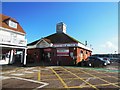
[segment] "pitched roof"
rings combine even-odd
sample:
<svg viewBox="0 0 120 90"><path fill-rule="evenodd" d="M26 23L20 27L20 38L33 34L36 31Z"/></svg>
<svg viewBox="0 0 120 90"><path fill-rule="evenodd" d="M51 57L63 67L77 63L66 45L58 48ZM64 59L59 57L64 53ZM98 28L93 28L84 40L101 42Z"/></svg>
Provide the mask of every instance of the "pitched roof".
<svg viewBox="0 0 120 90"><path fill-rule="evenodd" d="M45 39L51 40L48 42L56 44L60 44L61 42L61 44L68 43L76 43L80 42L70 36L64 33L57 33L50 35L44 38Z"/></svg>
<svg viewBox="0 0 120 90"><path fill-rule="evenodd" d="M13 18L10 17L2 14L0 14L0 23L1 21L0 26L1 27L13 30L19 32L26 34L25 33L25 32L18 22ZM10 20L15 22L16 24L17 22L17 29L15 28L10 27L6 22L8 20Z"/></svg>
<svg viewBox="0 0 120 90"><path fill-rule="evenodd" d="M40 41L40 40L41 39L37 40L28 44L27 45L27 46L32 45L38 44L36 43Z"/></svg>
<svg viewBox="0 0 120 90"><path fill-rule="evenodd" d="M42 38L43 39L47 42L49 43L58 44L71 43L78 43L78 42L82 44L82 43L68 35L64 33L56 33L51 35L50 35L46 37ZM40 40L37 40L33 42L28 44L29 45L27 46L32 45L38 44L36 43L42 39L38 39Z"/></svg>

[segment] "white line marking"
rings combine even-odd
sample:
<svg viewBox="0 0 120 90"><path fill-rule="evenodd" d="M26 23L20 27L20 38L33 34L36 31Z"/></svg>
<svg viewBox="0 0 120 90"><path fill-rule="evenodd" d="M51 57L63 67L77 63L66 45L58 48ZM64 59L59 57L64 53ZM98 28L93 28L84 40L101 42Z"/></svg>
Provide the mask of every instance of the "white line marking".
<svg viewBox="0 0 120 90"><path fill-rule="evenodd" d="M47 68L45 69L40 69L43 70L49 70Z"/></svg>
<svg viewBox="0 0 120 90"><path fill-rule="evenodd" d="M37 83L42 84L44 84L36 88L41 88L46 86L50 84L49 83L41 82L29 79L22 78L18 77L10 77L13 78L26 81Z"/></svg>
<svg viewBox="0 0 120 90"><path fill-rule="evenodd" d="M38 72L40 70L31 70L34 72Z"/></svg>
<svg viewBox="0 0 120 90"><path fill-rule="evenodd" d="M21 76L25 74L18 73L14 73L16 74L9 74L12 75L17 76Z"/></svg>
<svg viewBox="0 0 120 90"><path fill-rule="evenodd" d="M30 70L35 68L36 67L33 67L29 68L25 68L25 70Z"/></svg>
<svg viewBox="0 0 120 90"><path fill-rule="evenodd" d="M88 82L90 79L96 79L93 77L90 77L84 81ZM82 86L86 85L86 83L84 82L81 84L79 85Z"/></svg>
<svg viewBox="0 0 120 90"><path fill-rule="evenodd" d="M0 75L0 80L10 79L9 78L11 77L1 76Z"/></svg>
<svg viewBox="0 0 120 90"><path fill-rule="evenodd" d="M61 66L51 66L49 67L45 67L48 68L59 68Z"/></svg>
<svg viewBox="0 0 120 90"><path fill-rule="evenodd" d="M25 73L32 74L30 73L34 73L35 72L25 71Z"/></svg>
<svg viewBox="0 0 120 90"><path fill-rule="evenodd" d="M13 71L9 71L3 72L1 73L4 74L13 73L17 71L14 70Z"/></svg>

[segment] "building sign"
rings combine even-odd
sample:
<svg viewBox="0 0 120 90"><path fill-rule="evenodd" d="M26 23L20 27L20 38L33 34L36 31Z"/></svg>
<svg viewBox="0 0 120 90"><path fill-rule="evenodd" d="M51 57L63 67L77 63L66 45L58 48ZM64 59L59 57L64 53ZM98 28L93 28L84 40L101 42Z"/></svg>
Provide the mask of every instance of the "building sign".
<svg viewBox="0 0 120 90"><path fill-rule="evenodd" d="M78 46L78 44L76 43L70 43L68 44L54 44L53 47L69 47Z"/></svg>
<svg viewBox="0 0 120 90"><path fill-rule="evenodd" d="M16 28L17 30L17 23L13 22L14 21L9 20L9 26L13 28Z"/></svg>
<svg viewBox="0 0 120 90"><path fill-rule="evenodd" d="M52 50L49 48L46 49L44 49L44 51L49 52Z"/></svg>
<svg viewBox="0 0 120 90"><path fill-rule="evenodd" d="M57 56L69 56L69 49L67 48L58 48L57 51Z"/></svg>

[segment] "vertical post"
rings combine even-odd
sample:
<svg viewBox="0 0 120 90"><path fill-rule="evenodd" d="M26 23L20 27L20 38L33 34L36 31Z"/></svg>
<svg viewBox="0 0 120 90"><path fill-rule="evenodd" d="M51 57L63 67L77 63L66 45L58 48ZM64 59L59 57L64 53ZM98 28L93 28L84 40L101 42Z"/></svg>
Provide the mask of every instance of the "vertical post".
<svg viewBox="0 0 120 90"><path fill-rule="evenodd" d="M23 51L22 49L21 56L21 63L23 63Z"/></svg>
<svg viewBox="0 0 120 90"><path fill-rule="evenodd" d="M10 60L9 64L12 64L13 62L13 50L12 48L10 55Z"/></svg>
<svg viewBox="0 0 120 90"><path fill-rule="evenodd" d="M26 65L26 57L27 49L25 47L24 54L24 65Z"/></svg>

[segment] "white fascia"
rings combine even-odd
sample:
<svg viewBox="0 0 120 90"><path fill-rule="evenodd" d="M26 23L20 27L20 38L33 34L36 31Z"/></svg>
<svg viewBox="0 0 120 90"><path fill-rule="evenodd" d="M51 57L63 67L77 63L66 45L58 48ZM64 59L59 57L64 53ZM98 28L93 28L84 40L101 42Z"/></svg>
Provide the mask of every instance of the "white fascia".
<svg viewBox="0 0 120 90"><path fill-rule="evenodd" d="M27 49L27 47L21 46L22 47L17 46L13 46L5 45L0 45L0 47L12 48L23 49Z"/></svg>
<svg viewBox="0 0 120 90"><path fill-rule="evenodd" d="M92 49L88 47L87 47L84 45L80 43L78 43L78 47L84 48L84 49L92 51Z"/></svg>
<svg viewBox="0 0 120 90"><path fill-rule="evenodd" d="M43 39L39 40L35 45L36 45L36 48L40 41L41 42L42 40L47 44L48 44L49 47L52 47L54 45L51 43L46 42L44 39Z"/></svg>
<svg viewBox="0 0 120 90"><path fill-rule="evenodd" d="M23 35L25 35L25 33L15 31L11 29L0 27L0 29L12 32Z"/></svg>
<svg viewBox="0 0 120 90"><path fill-rule="evenodd" d="M37 46L39 43L40 42L43 40L45 43L49 45L49 47L53 47L53 44L51 42L50 44L43 39L40 40L34 45L27 46L28 50L29 49L37 48ZM40 47L43 48L45 47Z"/></svg>
<svg viewBox="0 0 120 90"><path fill-rule="evenodd" d="M30 45L32 46L27 46L28 49L32 49L36 48L36 45Z"/></svg>
<svg viewBox="0 0 120 90"><path fill-rule="evenodd" d="M48 44L50 44L43 39L41 39L36 43L36 47L39 43L39 42L43 41L42 40Z"/></svg>

